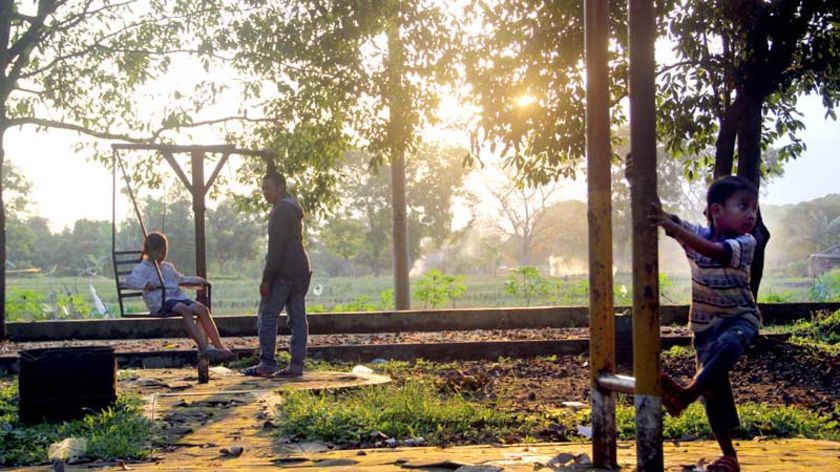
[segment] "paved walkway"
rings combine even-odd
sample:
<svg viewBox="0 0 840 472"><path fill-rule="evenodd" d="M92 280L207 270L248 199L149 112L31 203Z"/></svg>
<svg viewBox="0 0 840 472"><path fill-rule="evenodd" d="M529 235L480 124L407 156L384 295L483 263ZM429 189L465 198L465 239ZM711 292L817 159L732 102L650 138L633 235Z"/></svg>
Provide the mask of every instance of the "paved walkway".
<svg viewBox="0 0 840 472"><path fill-rule="evenodd" d="M225 368L213 368L209 384L197 385L193 369L143 370L121 374L120 389L137 391L147 399L146 413L158 426L153 440L157 455L153 462L130 464L126 467L113 465L81 464L66 470L161 470L182 471L275 469L346 471L502 471L548 471L581 470L591 451L591 445L584 443L560 443L506 446L480 446L443 448L425 447L334 451L326 443L283 441L276 437L272 420L283 392L291 389L326 390L362 387L391 381L388 377L369 373L310 372L298 379L263 379L247 378ZM740 441L738 447L744 472L840 471L840 443L803 440L768 440L764 441ZM701 458L710 463L718 454L717 445L711 440L665 444L666 471L704 470L696 467ZM634 470L635 450L633 443L620 443L619 460L622 470Z"/></svg>
<svg viewBox="0 0 840 472"><path fill-rule="evenodd" d="M591 453L591 445L564 443L511 446L479 446L447 448L406 448L317 452L322 450L322 444L297 444L298 449L310 450L294 452L267 440L257 443L251 440L240 457L227 458L218 453L218 448L185 447L168 454L163 454L158 462L129 465L134 470L180 471L289 469L296 471L395 471L408 472L412 470L450 472L457 469L463 472L516 471L527 472L539 471L592 470L574 465L574 456ZM825 441L797 440L768 440L763 442L743 441L738 448L743 472L823 472L840 471L840 443ZM710 441L696 441L678 445L665 444L666 471L683 472L705 470L697 468L698 460L705 458L707 464L718 455L717 445ZM621 442L619 452L621 471L635 470L634 444ZM112 470L126 470L115 466ZM90 470L81 467L74 470Z"/></svg>

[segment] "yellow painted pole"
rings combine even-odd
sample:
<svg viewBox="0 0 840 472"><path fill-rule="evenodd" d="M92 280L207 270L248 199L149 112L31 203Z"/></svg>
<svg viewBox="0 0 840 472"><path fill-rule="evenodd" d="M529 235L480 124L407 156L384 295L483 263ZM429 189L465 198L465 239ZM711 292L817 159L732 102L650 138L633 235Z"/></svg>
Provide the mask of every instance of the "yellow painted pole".
<svg viewBox="0 0 840 472"><path fill-rule="evenodd" d="M608 72L608 0L586 0L584 6L585 32L585 57L587 84L586 95L586 126L589 252L589 285L591 399L593 434L593 462L596 467L604 468L617 467L615 411L615 392L599 388L597 380L599 374L615 372L615 331L614 324L612 234L611 217L611 165Z"/></svg>
<svg viewBox="0 0 840 472"><path fill-rule="evenodd" d="M656 172L655 60L654 47L656 36L654 0L629 0L630 136L633 165L631 171L631 210L633 225L632 251L633 275L633 344L634 360L637 456L637 471L663 471L661 387L659 373L660 334L657 239L657 230L650 224L649 214L656 195L657 181Z"/></svg>

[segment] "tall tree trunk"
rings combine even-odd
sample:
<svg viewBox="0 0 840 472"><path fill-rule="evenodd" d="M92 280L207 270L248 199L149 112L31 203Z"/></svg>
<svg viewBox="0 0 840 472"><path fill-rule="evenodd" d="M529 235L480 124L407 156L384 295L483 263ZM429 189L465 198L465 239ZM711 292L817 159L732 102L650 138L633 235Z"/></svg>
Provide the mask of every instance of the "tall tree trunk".
<svg viewBox="0 0 840 472"><path fill-rule="evenodd" d="M388 81L389 127L388 139L390 147L393 225L393 259L395 290L395 309L406 310L410 308L409 256L407 218L406 212L405 158L406 142L408 138L404 116L405 109L408 105L404 97L405 93L402 82L403 56L402 44L399 35L399 27L398 14L391 19L387 30L388 48Z"/></svg>
<svg viewBox="0 0 840 472"><path fill-rule="evenodd" d="M8 47L10 38L11 16L13 9L13 0L0 0L0 175L1 177L5 158L4 136L8 126L6 106L12 87L11 79L5 74L10 61ZM7 259L6 244L6 229L5 206L2 193L3 189L2 177L0 179L0 342L7 338L5 310L6 266Z"/></svg>
<svg viewBox="0 0 840 472"><path fill-rule="evenodd" d="M762 108L763 100L759 97L752 97L746 104L744 116L738 131L738 175L750 181L759 189L761 181L761 140ZM757 299L764 268L766 247L770 238L770 232L764 223L759 210L755 227L752 232L757 243L751 268L751 275L750 284L753 295Z"/></svg>
<svg viewBox="0 0 840 472"><path fill-rule="evenodd" d="M731 175L733 169L736 139L739 133L741 123L743 119L745 106L743 98L740 95L733 103L731 107L726 111L720 124L720 128L716 142L714 170L713 177L716 179L723 176Z"/></svg>
<svg viewBox="0 0 840 472"><path fill-rule="evenodd" d="M6 264L7 260L6 239L6 219L5 204L3 198L3 188L2 179L0 179L0 341L7 340L5 303L6 301ZM7 129L6 124L5 107L0 112L0 176L4 167L5 157L4 136Z"/></svg>

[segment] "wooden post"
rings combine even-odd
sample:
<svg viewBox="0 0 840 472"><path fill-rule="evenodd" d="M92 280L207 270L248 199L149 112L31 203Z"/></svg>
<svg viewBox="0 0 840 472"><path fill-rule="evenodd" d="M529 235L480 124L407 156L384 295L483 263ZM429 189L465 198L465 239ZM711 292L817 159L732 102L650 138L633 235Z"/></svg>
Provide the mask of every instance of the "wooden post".
<svg viewBox="0 0 840 472"><path fill-rule="evenodd" d="M631 170L631 208L633 227L632 250L633 276L633 336L635 388L637 471L663 471L661 384L659 374L660 333L658 271L658 236L656 228L650 224L649 217L657 190L656 164L655 67L654 44L656 38L654 0L629 0L629 56L630 126L631 154L634 164Z"/></svg>
<svg viewBox="0 0 840 472"><path fill-rule="evenodd" d="M611 165L607 44L608 40L608 0L593 0L584 2L586 80L586 137L587 155L589 272L590 354L593 466L601 468L617 468L615 410L615 393L599 387L597 380L600 374L615 372L615 343L611 209Z"/></svg>
<svg viewBox="0 0 840 472"><path fill-rule="evenodd" d="M203 150L194 150L190 152L191 158L191 189L193 204L195 232L196 266L196 275L207 279L206 252L205 213L206 212L205 199L204 160L205 155ZM206 305L207 303L206 297L203 288L197 291L197 298Z"/></svg>
<svg viewBox="0 0 840 472"><path fill-rule="evenodd" d="M199 352L197 360L197 378L199 384L205 384L209 383L209 360L205 354Z"/></svg>

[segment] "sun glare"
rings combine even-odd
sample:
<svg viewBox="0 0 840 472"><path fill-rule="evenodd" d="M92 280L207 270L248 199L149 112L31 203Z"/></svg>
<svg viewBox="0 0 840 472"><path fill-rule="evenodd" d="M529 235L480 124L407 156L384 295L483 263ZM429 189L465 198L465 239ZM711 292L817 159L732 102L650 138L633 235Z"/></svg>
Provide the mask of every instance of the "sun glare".
<svg viewBox="0 0 840 472"><path fill-rule="evenodd" d="M526 93L516 97L515 102L517 106L522 107L526 107L536 102L538 100L534 96Z"/></svg>

